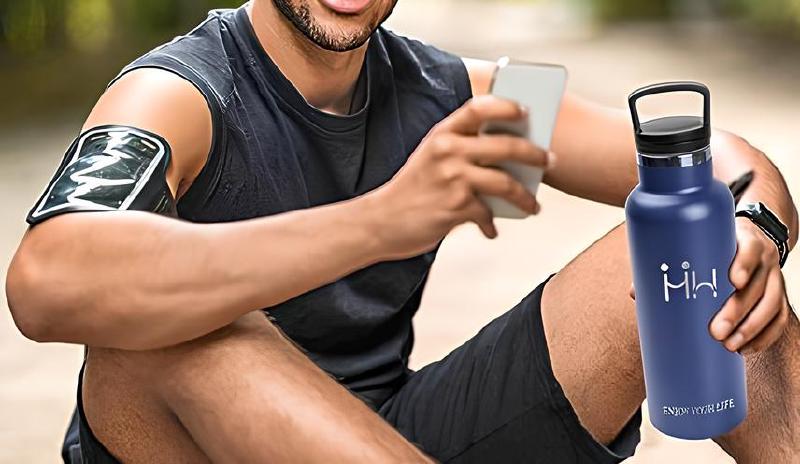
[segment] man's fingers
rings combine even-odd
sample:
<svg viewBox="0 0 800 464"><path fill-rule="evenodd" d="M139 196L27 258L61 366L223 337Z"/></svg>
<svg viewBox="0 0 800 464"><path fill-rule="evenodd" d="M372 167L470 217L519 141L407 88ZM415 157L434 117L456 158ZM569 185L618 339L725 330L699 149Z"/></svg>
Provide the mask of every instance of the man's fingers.
<svg viewBox="0 0 800 464"><path fill-rule="evenodd" d="M738 240L738 248L736 256L731 266L729 274L730 279L735 288L739 290L744 289L748 284L752 275L757 269L762 261L763 249L763 242L757 239L751 234L745 234Z"/></svg>
<svg viewBox="0 0 800 464"><path fill-rule="evenodd" d="M781 310L785 302L785 294L781 272L777 269L770 272L766 284L763 294L757 304L755 304L741 323L736 329L724 342L725 347L730 351L735 352L757 337L765 329Z"/></svg>
<svg viewBox="0 0 800 464"><path fill-rule="evenodd" d="M496 238L498 234L494 223L492 211L482 202L476 198L464 211L467 220L475 223L479 227L481 231L487 238L492 239Z"/></svg>
<svg viewBox="0 0 800 464"><path fill-rule="evenodd" d="M495 166L506 161L514 161L528 165L544 168L548 167L551 155L546 151L535 145L528 140L523 138L509 135L482 135L478 137L462 138L463 148L463 155L473 163L484 166Z"/></svg>
<svg viewBox="0 0 800 464"><path fill-rule="evenodd" d="M765 350L777 341L781 337L785 330L791 313L788 303L784 298L784 303L779 312L766 328L755 338L740 349L741 354L748 354Z"/></svg>
<svg viewBox="0 0 800 464"><path fill-rule="evenodd" d="M746 286L741 290L737 290L727 301L711 322L710 331L711 335L716 339L720 341L724 340L730 336L733 331L740 323L764 294L767 283L767 269L763 267L758 267Z"/></svg>
<svg viewBox="0 0 800 464"><path fill-rule="evenodd" d="M500 197L513 204L529 214L536 214L538 211L538 205L534 196L520 183L505 171L496 168L472 166L467 166L464 177L477 193L489 196Z"/></svg>
<svg viewBox="0 0 800 464"><path fill-rule="evenodd" d="M510 100L502 99L489 95L484 95L472 98L442 122L438 128L466 135L473 135L478 133L485 122L498 120L509 121L518 120L527 116L527 112L518 104Z"/></svg>

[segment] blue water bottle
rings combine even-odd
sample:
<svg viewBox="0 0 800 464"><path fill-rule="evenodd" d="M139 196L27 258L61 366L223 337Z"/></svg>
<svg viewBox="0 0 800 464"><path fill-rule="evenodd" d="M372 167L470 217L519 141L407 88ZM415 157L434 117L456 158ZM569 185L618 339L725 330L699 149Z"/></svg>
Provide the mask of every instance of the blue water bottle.
<svg viewBox="0 0 800 464"><path fill-rule="evenodd" d="M636 139L639 183L626 202L627 226L633 271L638 325L645 378L648 408L653 425L665 434L682 439L704 439L719 436L731 430L744 420L747 410L745 367L742 356L728 351L709 334L709 323L735 289L728 279L728 272L736 251L734 201L728 187L713 177L710 147L710 95L707 86L692 82L675 82L653 85L637 90L629 98ZM641 97L670 92L696 92L703 96L704 116L668 116L640 123L636 103Z"/></svg>

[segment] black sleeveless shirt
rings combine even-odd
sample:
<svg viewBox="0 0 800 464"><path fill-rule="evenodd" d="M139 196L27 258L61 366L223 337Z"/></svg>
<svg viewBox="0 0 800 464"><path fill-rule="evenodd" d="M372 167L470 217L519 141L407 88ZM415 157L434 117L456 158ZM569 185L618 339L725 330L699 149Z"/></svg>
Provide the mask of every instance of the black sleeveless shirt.
<svg viewBox="0 0 800 464"><path fill-rule="evenodd" d="M154 50L127 66L120 75L138 68L161 68L192 82L207 100L213 120L213 147L203 171L177 205L180 218L201 223L236 221L327 204L359 196L387 182L401 167L431 127L472 97L465 67L459 58L380 28L370 38L360 81L362 105L346 116L328 114L310 106L267 55L256 37L245 8L212 11L207 20L188 34ZM413 340L412 318L417 309L434 253L429 253L411 259L375 265L266 310L280 328L307 352L312 360L376 408L404 381ZM269 243L252 244L269 247Z"/></svg>

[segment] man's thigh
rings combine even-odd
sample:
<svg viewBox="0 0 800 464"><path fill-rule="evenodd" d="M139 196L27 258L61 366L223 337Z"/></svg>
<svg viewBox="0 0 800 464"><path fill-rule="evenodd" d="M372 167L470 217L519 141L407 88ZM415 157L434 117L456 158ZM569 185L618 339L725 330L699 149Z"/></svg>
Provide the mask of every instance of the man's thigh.
<svg viewBox="0 0 800 464"><path fill-rule="evenodd" d="M408 382L378 411L404 435L434 457L444 462L519 462L542 463L615 463L631 455L638 441L639 417L634 399L627 408L627 418L612 438L601 444L581 424L551 368L550 356L541 317L542 297L552 283L540 286L514 308L489 324L474 337L442 360L432 364L413 374Z"/></svg>

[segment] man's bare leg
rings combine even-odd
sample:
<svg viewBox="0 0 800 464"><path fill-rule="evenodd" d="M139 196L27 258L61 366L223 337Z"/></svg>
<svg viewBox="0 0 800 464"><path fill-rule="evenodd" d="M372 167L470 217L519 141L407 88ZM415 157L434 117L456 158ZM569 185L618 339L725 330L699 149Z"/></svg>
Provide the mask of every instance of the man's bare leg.
<svg viewBox="0 0 800 464"><path fill-rule="evenodd" d="M746 356L747 362L749 405L748 416L745 422L730 434L716 441L729 453L735 457L739 464L752 463L800 463L800 321L792 315L787 328L782 338L766 351Z"/></svg>
<svg viewBox="0 0 800 464"><path fill-rule="evenodd" d="M426 458L380 417L325 374L285 338L260 312L249 314L233 325L192 342L157 351L133 352L94 349L90 351L84 378L84 409L89 423L98 439L118 458L125 462L387 462L425 462Z"/></svg>
<svg viewBox="0 0 800 464"><path fill-rule="evenodd" d="M601 442L608 443L619 433L644 398L643 378L636 326L634 304L629 295L631 277L625 228L623 224L594 244L562 270L545 288L542 304L543 319L555 375L575 409L583 425ZM747 358L749 382L749 412L747 420L731 434L717 441L741 464L763 462L800 462L800 359L800 323L793 317L782 340L767 351Z"/></svg>

